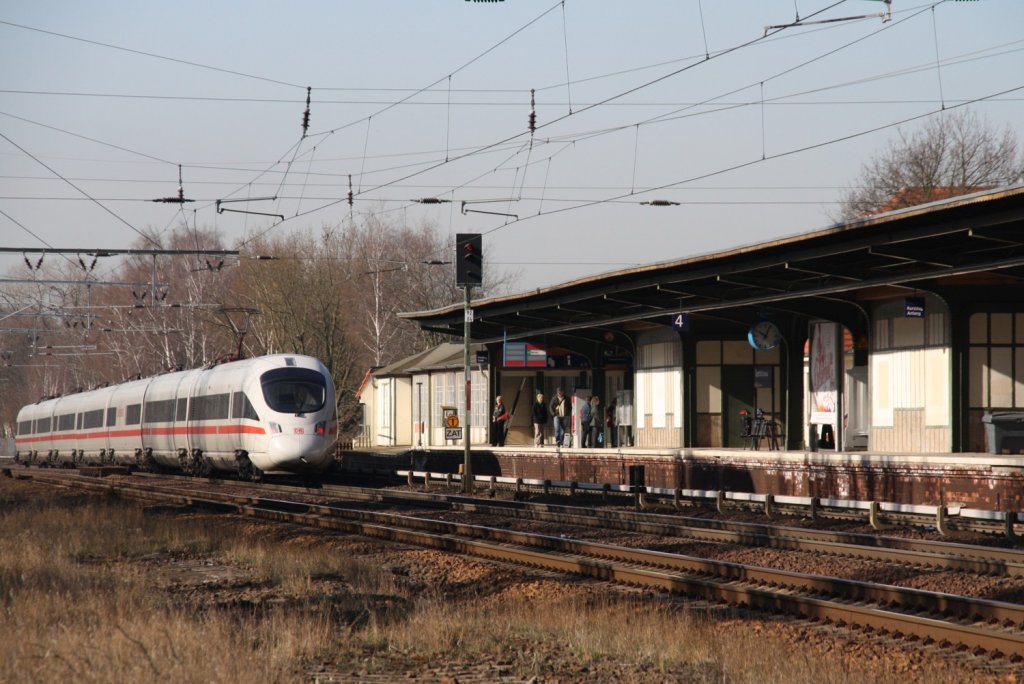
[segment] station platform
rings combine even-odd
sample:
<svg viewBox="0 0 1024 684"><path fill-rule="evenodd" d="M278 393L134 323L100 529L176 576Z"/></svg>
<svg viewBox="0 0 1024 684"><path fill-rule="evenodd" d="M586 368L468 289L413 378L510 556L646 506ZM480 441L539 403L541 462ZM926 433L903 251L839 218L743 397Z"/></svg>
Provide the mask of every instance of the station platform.
<svg viewBox="0 0 1024 684"><path fill-rule="evenodd" d="M884 453L868 451L797 451L708 448L654 449L636 447L585 449L515 445L495 447L476 445L471 448L473 475L635 485L671 489L701 489L792 496L888 501L902 504L959 506L999 511L1024 509L1024 454L956 453ZM377 470L380 466L457 473L465 458L462 447L345 451L342 459L344 471Z"/></svg>

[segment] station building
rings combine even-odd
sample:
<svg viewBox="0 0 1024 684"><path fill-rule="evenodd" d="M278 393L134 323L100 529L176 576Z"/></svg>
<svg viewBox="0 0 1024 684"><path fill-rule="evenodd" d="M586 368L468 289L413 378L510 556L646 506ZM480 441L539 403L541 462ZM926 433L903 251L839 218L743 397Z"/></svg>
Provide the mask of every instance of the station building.
<svg viewBox="0 0 1024 684"><path fill-rule="evenodd" d="M750 440L749 421L761 418L775 427L780 452L950 455L1024 451L1024 435L1001 433L1002 441L993 445L991 415L1024 410L1024 186L1011 186L892 211L769 242L588 277L529 292L474 301L471 334L474 347L473 402L473 444L486 445L487 408L497 393L529 402L539 391L550 397L559 386L573 397L599 396L603 407L616 400L616 445L621 449L682 453L773 446L769 440ZM462 346L464 304L402 315L427 330L449 334ZM464 385L460 353L444 371L444 389L434 385L433 372L413 380L435 396ZM531 444L527 424L514 426L508 444ZM410 415L409 424L441 425L438 415ZM428 427L429 446L442 446Z"/></svg>

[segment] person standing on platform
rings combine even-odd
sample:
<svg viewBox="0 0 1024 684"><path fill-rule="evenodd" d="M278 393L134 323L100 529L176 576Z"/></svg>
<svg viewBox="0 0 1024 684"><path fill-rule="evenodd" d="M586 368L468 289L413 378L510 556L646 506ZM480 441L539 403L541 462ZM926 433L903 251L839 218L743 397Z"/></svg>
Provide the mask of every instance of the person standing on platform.
<svg viewBox="0 0 1024 684"><path fill-rule="evenodd" d="M617 398L613 398L605 412L606 417L605 426L608 428L610 445L613 449L618 446L618 438L617 407Z"/></svg>
<svg viewBox="0 0 1024 684"><path fill-rule="evenodd" d="M600 400L599 396L595 395L591 399L591 403L590 411L591 415L590 432L590 446L593 448L599 448L604 446L603 441L604 423L602 411L600 405Z"/></svg>
<svg viewBox="0 0 1024 684"><path fill-rule="evenodd" d="M502 396L498 395L495 399L495 405L492 413L492 417L490 435L490 446L504 446L505 439L507 432L507 422L509 419L509 412L503 403Z"/></svg>
<svg viewBox="0 0 1024 684"><path fill-rule="evenodd" d="M534 427L535 446L543 446L544 442L544 434L548 418L548 409L544 399L543 393L537 393L535 402L532 408L532 420Z"/></svg>
<svg viewBox="0 0 1024 684"><path fill-rule="evenodd" d="M565 434L565 424L566 418L569 412L568 400L560 386L556 391L556 395L552 400L550 406L550 413L553 420L555 444L560 447L563 445Z"/></svg>
<svg viewBox="0 0 1024 684"><path fill-rule="evenodd" d="M592 394L582 405L580 411L580 428L579 432L581 441L578 445L584 448L591 446L590 438L591 434L592 411L591 413L592 402L594 398Z"/></svg>

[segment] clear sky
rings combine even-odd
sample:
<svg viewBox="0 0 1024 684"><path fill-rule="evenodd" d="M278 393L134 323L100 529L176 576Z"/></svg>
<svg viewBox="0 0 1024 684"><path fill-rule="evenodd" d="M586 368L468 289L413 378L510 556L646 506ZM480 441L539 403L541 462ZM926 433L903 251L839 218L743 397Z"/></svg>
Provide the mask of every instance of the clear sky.
<svg viewBox="0 0 1024 684"><path fill-rule="evenodd" d="M13 247L128 248L145 228L168 229L183 222L220 231L229 247L259 234L280 235L375 214L386 220L436 223L444 232L483 232L485 261L521 272L518 290L527 290L593 274L758 242L826 226L841 189L857 176L861 163L896 137L947 111L967 105L999 128L1009 125L1024 139L1024 2L1017 0L944 1L893 0L891 21L873 17L766 30L771 25L878 14L888 6L879 0L667 0L661 1L553 0L299 0L277 2L3 1L0 10L0 245ZM216 213L216 201L277 196L276 200L228 203L220 206L283 215L284 221L254 214ZM180 163L188 205L156 203L149 200L177 195ZM308 86L312 88L308 134L301 127ZM528 131L531 90L535 90L536 131ZM415 203L424 197L451 201L441 204ZM346 201L351 176L355 203Z"/></svg>

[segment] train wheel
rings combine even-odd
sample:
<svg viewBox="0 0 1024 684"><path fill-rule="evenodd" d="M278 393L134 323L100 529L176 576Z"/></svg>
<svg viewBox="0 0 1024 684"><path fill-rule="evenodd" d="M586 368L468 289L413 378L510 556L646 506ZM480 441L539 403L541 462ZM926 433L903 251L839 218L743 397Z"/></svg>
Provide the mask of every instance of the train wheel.
<svg viewBox="0 0 1024 684"><path fill-rule="evenodd" d="M198 449L193 449L191 453L186 472L193 476L201 476L204 460L202 456L202 451Z"/></svg>
<svg viewBox="0 0 1024 684"><path fill-rule="evenodd" d="M141 465L141 469L145 472L155 473L160 471L160 467L152 456L152 448L146 448L143 454Z"/></svg>
<svg viewBox="0 0 1024 684"><path fill-rule="evenodd" d="M251 480L253 475L253 466L247 454L244 450L237 450L235 453L237 468L237 475L240 480Z"/></svg>

